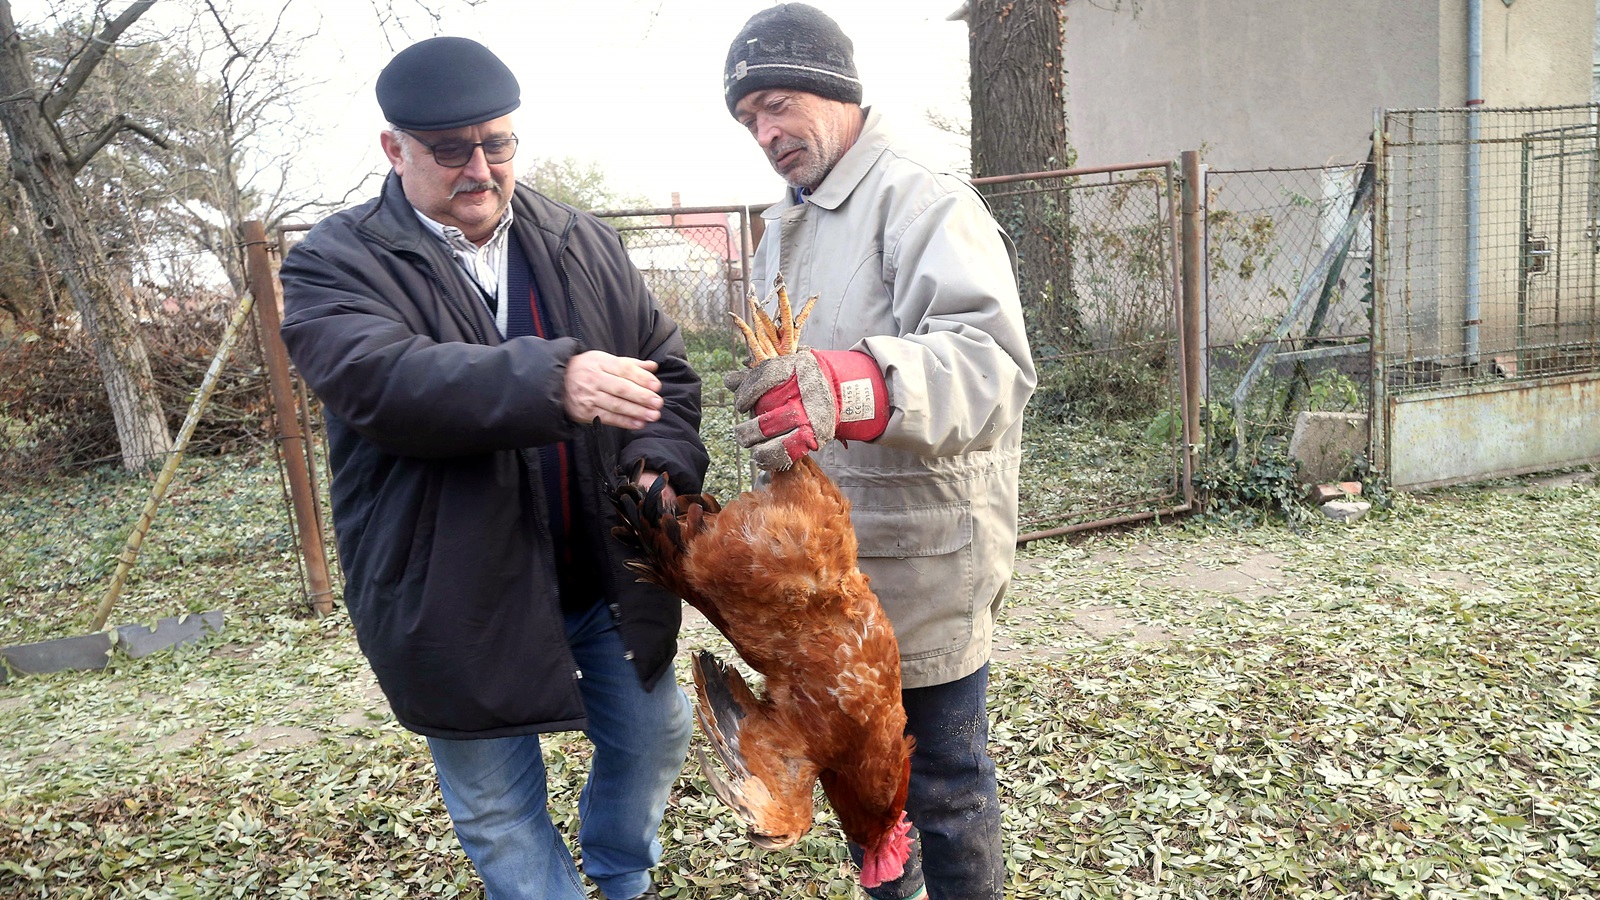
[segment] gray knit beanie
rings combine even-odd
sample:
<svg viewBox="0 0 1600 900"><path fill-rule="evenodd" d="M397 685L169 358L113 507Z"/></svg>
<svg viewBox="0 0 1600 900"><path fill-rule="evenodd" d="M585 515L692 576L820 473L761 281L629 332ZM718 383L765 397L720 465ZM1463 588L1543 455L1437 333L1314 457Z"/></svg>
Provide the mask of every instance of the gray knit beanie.
<svg viewBox="0 0 1600 900"><path fill-rule="evenodd" d="M728 51L724 71L725 101L731 115L744 95L774 87L801 90L840 101L860 104L863 91L853 59L853 44L833 19L814 7L801 3L784 3L752 15L735 38Z"/></svg>

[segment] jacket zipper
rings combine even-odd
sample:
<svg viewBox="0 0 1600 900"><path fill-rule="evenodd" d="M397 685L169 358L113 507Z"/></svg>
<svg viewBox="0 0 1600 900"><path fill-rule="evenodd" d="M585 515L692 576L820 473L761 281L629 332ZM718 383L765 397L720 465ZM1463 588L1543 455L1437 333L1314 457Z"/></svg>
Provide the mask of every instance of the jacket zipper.
<svg viewBox="0 0 1600 900"><path fill-rule="evenodd" d="M581 346L586 347L582 318L575 302L566 256L571 234L576 225L577 217L574 213L569 218L558 244L557 260L575 337ZM621 622L620 605L617 598L612 568L614 563L612 548L607 540L607 531L603 526L590 522L591 527L599 531L590 538L598 538L597 544L605 564L600 567L601 581L613 622L620 626ZM594 462L594 480L602 488L609 483L611 475L605 471L602 447L603 432L593 422L583 426L587 433L582 437L589 442ZM606 497L599 497L595 507L603 518L608 501ZM631 649L625 649L625 658L631 661L635 655Z"/></svg>
<svg viewBox="0 0 1600 900"><path fill-rule="evenodd" d="M535 514L535 524L547 550L544 556L548 582L555 597L558 613L562 602L559 574L554 556L554 543L549 524L542 515ZM416 254L422 261L447 300L464 318L480 344L487 345L486 336L468 310L463 309L433 261L421 254ZM542 480L530 454L520 447L515 452L529 482L535 509L544 509L547 505L542 493ZM581 669L574 668L574 681L583 679ZM568 289L568 301L571 306L570 285ZM565 247L565 235L561 246ZM563 273L565 277L565 267L563 262Z"/></svg>

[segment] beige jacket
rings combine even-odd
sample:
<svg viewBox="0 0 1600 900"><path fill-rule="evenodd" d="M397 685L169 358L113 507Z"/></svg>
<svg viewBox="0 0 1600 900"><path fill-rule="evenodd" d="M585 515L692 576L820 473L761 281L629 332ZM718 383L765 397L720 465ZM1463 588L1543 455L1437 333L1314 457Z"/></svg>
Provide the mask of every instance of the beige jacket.
<svg viewBox="0 0 1600 900"><path fill-rule="evenodd" d="M801 336L806 347L867 351L879 363L889 388L891 415L886 432L871 443L830 444L814 455L852 502L863 570L896 627L906 688L953 682L977 670L989 659L994 622L1014 567L1022 415L1036 382L1017 291L1010 243L975 190L959 176L937 173L903 156L870 109L861 136L814 193L798 205L791 197L763 212L766 230L754 262L757 296L767 296L774 272L782 271L796 305L814 294L820 298Z"/></svg>

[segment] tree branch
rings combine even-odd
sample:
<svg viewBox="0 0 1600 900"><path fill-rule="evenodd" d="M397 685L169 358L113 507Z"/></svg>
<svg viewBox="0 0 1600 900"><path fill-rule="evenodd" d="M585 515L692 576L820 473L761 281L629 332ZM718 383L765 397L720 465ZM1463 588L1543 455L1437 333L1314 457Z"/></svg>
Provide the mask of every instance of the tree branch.
<svg viewBox="0 0 1600 900"><path fill-rule="evenodd" d="M161 136L133 121L127 115L119 115L104 125L92 140L77 154L68 154L69 172L75 176L113 137L124 130L135 132L162 149L170 149L167 141Z"/></svg>
<svg viewBox="0 0 1600 900"><path fill-rule="evenodd" d="M158 0L135 0L114 20L108 21L104 29L92 38L83 56L78 59L59 89L47 98L42 105L44 119L54 122L76 96L97 66L125 31L135 23Z"/></svg>

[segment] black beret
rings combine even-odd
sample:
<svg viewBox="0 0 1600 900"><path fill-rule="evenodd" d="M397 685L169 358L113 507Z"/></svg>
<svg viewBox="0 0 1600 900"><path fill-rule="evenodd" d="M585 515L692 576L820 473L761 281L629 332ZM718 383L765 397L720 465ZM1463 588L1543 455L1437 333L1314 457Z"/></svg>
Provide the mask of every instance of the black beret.
<svg viewBox="0 0 1600 900"><path fill-rule="evenodd" d="M816 8L802 3L784 3L752 15L730 45L724 68L725 102L731 114L745 95L772 87L801 90L844 102L860 104L863 92L853 58L853 45L834 20Z"/></svg>
<svg viewBox="0 0 1600 900"><path fill-rule="evenodd" d="M473 40L457 37L436 37L419 42L399 52L380 73L376 85L377 100L387 120L398 127L422 131L445 130L483 123L508 114L520 105L520 86L509 68L487 48Z"/></svg>

